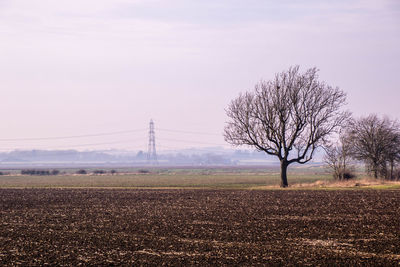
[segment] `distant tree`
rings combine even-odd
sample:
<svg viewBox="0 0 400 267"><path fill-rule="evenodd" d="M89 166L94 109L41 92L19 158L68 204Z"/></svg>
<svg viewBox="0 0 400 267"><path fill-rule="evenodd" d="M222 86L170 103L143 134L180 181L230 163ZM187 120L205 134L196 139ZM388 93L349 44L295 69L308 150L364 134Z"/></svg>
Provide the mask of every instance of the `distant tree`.
<svg viewBox="0 0 400 267"><path fill-rule="evenodd" d="M113 175L117 173L117 171L113 169L109 172Z"/></svg>
<svg viewBox="0 0 400 267"><path fill-rule="evenodd" d="M303 164L310 161L316 148L323 144L327 136L336 131L348 118L350 113L340 110L345 103L346 94L338 88L332 87L323 82L318 81L317 68L308 69L305 73L299 73L299 67L295 66L286 71L276 74L275 79L268 81L262 81L257 84L254 91L242 94L231 102L226 111L230 120L225 127L224 136L227 142L234 145L249 145L270 155L277 156L281 164L281 187L288 187L287 174L287 169L290 164L295 163Z"/></svg>
<svg viewBox="0 0 400 267"><path fill-rule="evenodd" d="M399 175L395 173L395 165L400 162L400 126L397 122L393 122L391 127L392 129L390 132L389 141L391 145L387 147L387 157L388 163L390 167L390 171L388 177L390 180L399 179L400 177Z"/></svg>
<svg viewBox="0 0 400 267"><path fill-rule="evenodd" d="M352 148L351 143L349 139L349 135L346 133L341 133L337 141L333 143L326 144L324 147L326 154L325 152L324 160L328 167L332 170L334 179L339 180L346 180L354 178L355 176L353 173L354 166L351 164L352 158Z"/></svg>
<svg viewBox="0 0 400 267"><path fill-rule="evenodd" d="M369 116L361 118L357 120L353 120L350 125L350 138L354 152L354 157L359 160L363 161L366 165L368 171L376 178L380 177L393 179L393 174L394 166L396 162L400 161L400 128L398 123L385 117L386 118L380 118L376 115L369 115ZM390 171L388 170L388 166L390 166Z"/></svg>
<svg viewBox="0 0 400 267"><path fill-rule="evenodd" d="M57 175L61 172L59 170L55 169L54 169L51 171L51 175Z"/></svg>
<svg viewBox="0 0 400 267"><path fill-rule="evenodd" d="M398 168L394 170L393 173L393 180L400 180L400 168Z"/></svg>

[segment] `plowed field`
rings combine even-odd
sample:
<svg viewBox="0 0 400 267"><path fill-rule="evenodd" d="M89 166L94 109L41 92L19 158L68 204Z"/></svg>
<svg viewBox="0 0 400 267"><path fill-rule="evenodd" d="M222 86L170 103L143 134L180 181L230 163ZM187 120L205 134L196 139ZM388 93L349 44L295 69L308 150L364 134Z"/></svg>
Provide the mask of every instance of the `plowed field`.
<svg viewBox="0 0 400 267"><path fill-rule="evenodd" d="M0 265L43 265L47 264L63 266L92 265L168 265L181 266L196 265L200 266L215 265L326 265L400 265L400 190L342 190L338 191L310 190L273 190L267 191L197 190L65 189L0 189Z"/></svg>

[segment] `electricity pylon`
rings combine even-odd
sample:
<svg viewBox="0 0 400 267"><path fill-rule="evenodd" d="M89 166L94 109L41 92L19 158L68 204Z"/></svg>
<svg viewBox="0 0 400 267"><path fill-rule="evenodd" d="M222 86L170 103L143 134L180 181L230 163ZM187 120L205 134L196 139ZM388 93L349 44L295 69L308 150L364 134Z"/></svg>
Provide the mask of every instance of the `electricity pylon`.
<svg viewBox="0 0 400 267"><path fill-rule="evenodd" d="M148 149L147 158L148 164L155 165L157 165L158 164L156 151L155 141L155 137L154 124L153 120L150 120L149 131L149 138Z"/></svg>

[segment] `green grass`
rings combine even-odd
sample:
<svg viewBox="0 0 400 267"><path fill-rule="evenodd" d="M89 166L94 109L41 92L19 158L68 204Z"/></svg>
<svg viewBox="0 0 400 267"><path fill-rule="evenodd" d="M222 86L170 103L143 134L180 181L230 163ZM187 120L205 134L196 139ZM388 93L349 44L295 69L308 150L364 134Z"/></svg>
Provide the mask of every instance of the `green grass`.
<svg viewBox="0 0 400 267"><path fill-rule="evenodd" d="M383 184L381 185L374 185L368 186L365 188L374 189L400 189L400 184ZM362 186L361 188L363 188Z"/></svg>
<svg viewBox="0 0 400 267"><path fill-rule="evenodd" d="M150 174L141 174L95 175L84 175L68 174L53 176L34 176L8 175L0 176L0 188L41 188L46 187L99 188L201 188L240 189L246 189L268 185L268 186L279 185L280 181L279 171L275 168L265 169L258 168L252 169L232 169L227 168L223 169L152 169ZM330 179L328 175L322 172L318 172L307 170L295 170L289 174L289 184L308 183L323 179Z"/></svg>
<svg viewBox="0 0 400 267"><path fill-rule="evenodd" d="M136 175L78 175L40 176L4 176L0 177L0 187L88 187L142 187L146 188L159 187L202 187L245 188L255 185L266 184L266 177L252 175L254 176L222 175L207 175L185 174L175 174L171 175L155 174L138 174Z"/></svg>
<svg viewBox="0 0 400 267"><path fill-rule="evenodd" d="M280 182L279 168L250 168L246 169L232 168L213 168L215 169L195 168L159 168L149 169L150 173L144 174L134 170L137 173L110 175L77 175L70 172L65 174L54 176L25 176L14 174L0 176L0 188L151 188L158 189L156 188L209 189L266 189L279 186ZM400 189L400 184L384 184L365 186L347 186L347 187L331 185L325 186L309 185L317 181L332 181L332 177L322 168L313 166L308 168L303 167L289 169L288 182L292 189L336 190L339 189ZM310 184L301 186L298 184Z"/></svg>

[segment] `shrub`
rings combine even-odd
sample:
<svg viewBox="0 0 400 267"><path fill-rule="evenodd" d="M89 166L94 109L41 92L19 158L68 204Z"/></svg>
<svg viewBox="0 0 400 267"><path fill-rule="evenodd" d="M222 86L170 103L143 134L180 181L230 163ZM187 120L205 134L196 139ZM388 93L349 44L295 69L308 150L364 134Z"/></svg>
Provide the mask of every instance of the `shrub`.
<svg viewBox="0 0 400 267"><path fill-rule="evenodd" d="M86 170L82 169L79 170L75 173L80 174L87 174Z"/></svg>
<svg viewBox="0 0 400 267"><path fill-rule="evenodd" d="M96 174L104 174L107 172L103 170L94 170L93 173Z"/></svg>
<svg viewBox="0 0 400 267"><path fill-rule="evenodd" d="M347 180L355 178L356 176L352 173L348 171L344 172L342 177L343 177L344 180Z"/></svg>
<svg viewBox="0 0 400 267"><path fill-rule="evenodd" d="M28 169L23 169L22 171L21 169L21 174L24 175L37 175L42 176L49 175L52 173L48 170L44 170Z"/></svg>

